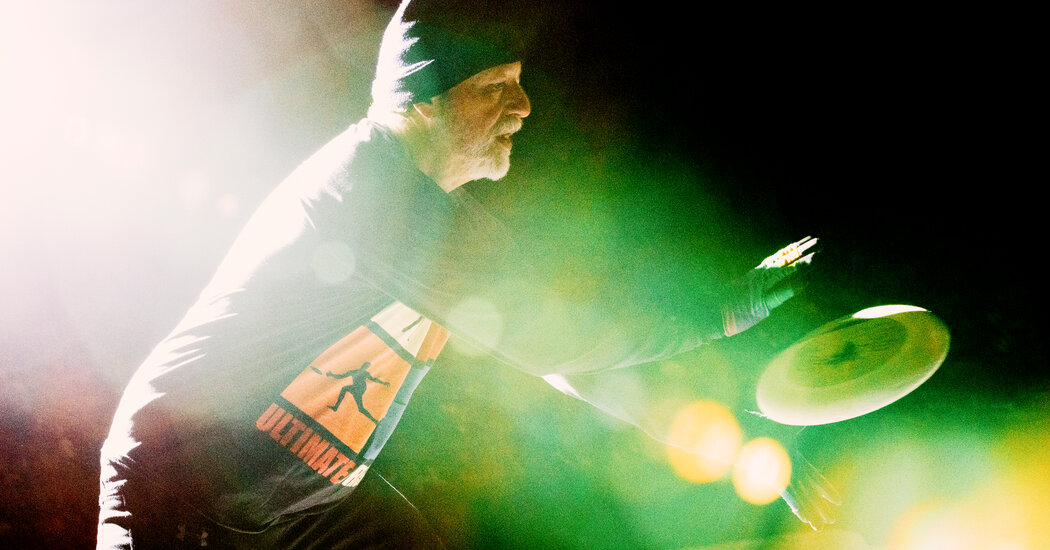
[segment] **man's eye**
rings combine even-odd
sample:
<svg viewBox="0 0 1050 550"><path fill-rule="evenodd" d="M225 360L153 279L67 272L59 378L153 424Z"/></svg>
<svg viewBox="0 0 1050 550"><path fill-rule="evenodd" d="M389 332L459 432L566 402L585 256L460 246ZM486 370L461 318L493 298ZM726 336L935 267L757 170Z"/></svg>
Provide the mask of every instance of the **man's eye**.
<svg viewBox="0 0 1050 550"><path fill-rule="evenodd" d="M488 86L488 89L493 92L501 91L505 86L505 83L500 82L498 83L493 83Z"/></svg>

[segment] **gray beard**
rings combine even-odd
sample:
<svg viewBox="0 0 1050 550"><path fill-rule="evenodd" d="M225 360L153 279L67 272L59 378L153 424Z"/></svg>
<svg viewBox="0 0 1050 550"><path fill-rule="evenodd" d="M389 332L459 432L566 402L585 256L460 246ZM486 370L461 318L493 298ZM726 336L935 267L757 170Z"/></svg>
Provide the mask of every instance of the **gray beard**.
<svg viewBox="0 0 1050 550"><path fill-rule="evenodd" d="M498 144L493 135L481 143L465 144L458 143L454 138L454 134L445 120L440 118L435 134L436 145L446 152L446 158L450 159L450 166L455 173L468 174L471 180L488 179L495 181L501 179L508 173L510 165L510 151Z"/></svg>
<svg viewBox="0 0 1050 550"><path fill-rule="evenodd" d="M470 169L470 174L475 175L474 179L486 178L495 181L501 179L508 173L510 164L509 157L509 152L494 141L490 141L487 148L481 146L473 147L469 154L464 156L465 162L464 166Z"/></svg>

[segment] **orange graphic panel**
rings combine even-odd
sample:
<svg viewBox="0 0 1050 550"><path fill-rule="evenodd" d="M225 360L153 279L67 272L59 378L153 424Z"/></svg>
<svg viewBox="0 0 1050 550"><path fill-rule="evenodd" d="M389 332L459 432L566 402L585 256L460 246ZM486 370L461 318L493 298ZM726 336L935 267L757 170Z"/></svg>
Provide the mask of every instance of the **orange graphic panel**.
<svg viewBox="0 0 1050 550"><path fill-rule="evenodd" d="M409 371L411 366L376 335L364 327L360 327L324 352L282 392L282 396L312 418L356 452L360 452L378 423L386 413Z"/></svg>

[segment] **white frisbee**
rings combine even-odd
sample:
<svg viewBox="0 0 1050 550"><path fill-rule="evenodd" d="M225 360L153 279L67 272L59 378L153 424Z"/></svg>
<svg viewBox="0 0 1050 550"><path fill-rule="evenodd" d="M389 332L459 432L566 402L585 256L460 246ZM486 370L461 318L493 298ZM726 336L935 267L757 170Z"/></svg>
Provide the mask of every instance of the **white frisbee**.
<svg viewBox="0 0 1050 550"><path fill-rule="evenodd" d="M757 387L757 401L762 414L777 422L792 425L819 425L850 419L881 409L907 395L931 377L945 359L949 348L950 336L948 329L936 316L922 308L905 305L887 305L869 308L823 325L777 355L763 372Z"/></svg>

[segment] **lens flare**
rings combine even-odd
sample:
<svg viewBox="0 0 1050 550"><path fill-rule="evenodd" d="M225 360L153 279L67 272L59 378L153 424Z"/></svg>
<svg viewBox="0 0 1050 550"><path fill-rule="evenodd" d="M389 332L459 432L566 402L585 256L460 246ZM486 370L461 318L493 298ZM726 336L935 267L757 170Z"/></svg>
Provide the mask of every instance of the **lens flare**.
<svg viewBox="0 0 1050 550"><path fill-rule="evenodd" d="M758 505L766 504L778 498L781 491L787 487L791 476L791 461L786 451L780 443L770 438L757 438L744 445L741 449L733 469L732 481L739 496L747 502Z"/></svg>
<svg viewBox="0 0 1050 550"><path fill-rule="evenodd" d="M311 261L311 266L317 279L328 285L337 285L346 281L354 272L356 265L356 258L350 246L345 243L333 240L321 243L313 253Z"/></svg>
<svg viewBox="0 0 1050 550"><path fill-rule="evenodd" d="M456 338L451 340L450 345L460 354L470 357L480 357L486 354L487 350L497 347L502 337L503 329L503 317L496 305L482 297L469 297L456 305L449 314L449 322L451 326L470 326L476 329L472 336L476 341L470 342L463 338Z"/></svg>
<svg viewBox="0 0 1050 550"><path fill-rule="evenodd" d="M705 400L693 403L681 410L677 415L670 429L667 449L669 462L677 474L684 479L697 483L706 483L720 479L731 469L742 439L741 429L736 419L727 407L719 403Z"/></svg>
<svg viewBox="0 0 1050 550"><path fill-rule="evenodd" d="M990 456L996 467L967 494L929 497L914 504L896 519L888 536L887 547L904 550L950 549L955 550L1024 550L1050 547L1050 525L1046 521L1050 507L1050 438L1045 422L1036 421L1029 425L1020 425L1003 434L990 451ZM927 488L928 493L944 492Z"/></svg>

